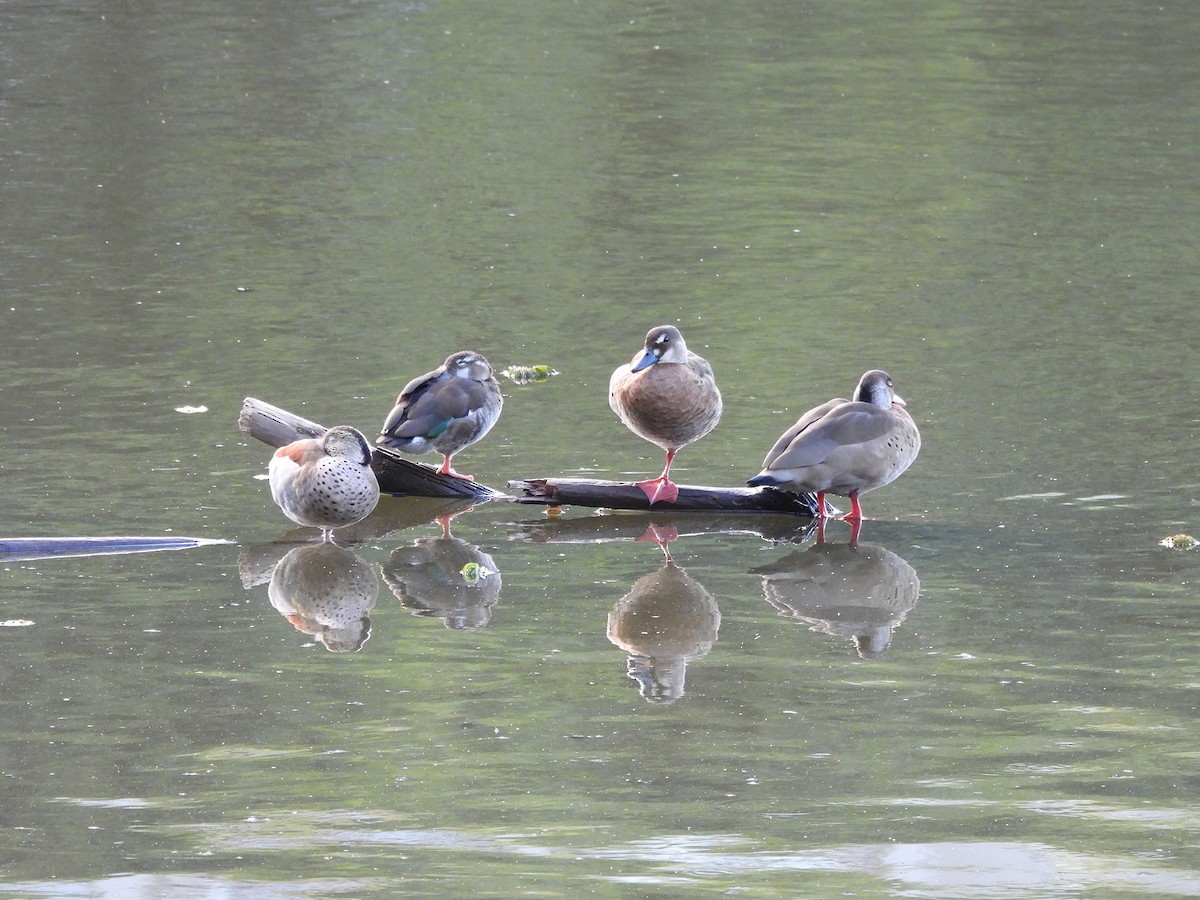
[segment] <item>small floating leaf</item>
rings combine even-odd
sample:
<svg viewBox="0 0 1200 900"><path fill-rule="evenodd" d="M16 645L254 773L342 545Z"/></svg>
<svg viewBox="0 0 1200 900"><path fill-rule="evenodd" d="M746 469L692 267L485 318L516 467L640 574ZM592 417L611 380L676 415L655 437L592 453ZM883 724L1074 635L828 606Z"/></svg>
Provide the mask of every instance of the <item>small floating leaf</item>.
<svg viewBox="0 0 1200 900"><path fill-rule="evenodd" d="M560 373L547 364L529 366L513 365L501 370L501 374L518 384L527 384L545 381Z"/></svg>
<svg viewBox="0 0 1200 900"><path fill-rule="evenodd" d="M460 573L467 584L476 584L480 580L496 573L487 567L476 562L468 562L461 568Z"/></svg>
<svg viewBox="0 0 1200 900"><path fill-rule="evenodd" d="M1200 546L1200 541L1188 534L1181 533L1169 536L1160 541L1159 544L1170 549L1182 549L1187 550Z"/></svg>
<svg viewBox="0 0 1200 900"><path fill-rule="evenodd" d="M0 627L27 627L35 624L32 620L22 619L10 619L6 620L0 621Z"/></svg>

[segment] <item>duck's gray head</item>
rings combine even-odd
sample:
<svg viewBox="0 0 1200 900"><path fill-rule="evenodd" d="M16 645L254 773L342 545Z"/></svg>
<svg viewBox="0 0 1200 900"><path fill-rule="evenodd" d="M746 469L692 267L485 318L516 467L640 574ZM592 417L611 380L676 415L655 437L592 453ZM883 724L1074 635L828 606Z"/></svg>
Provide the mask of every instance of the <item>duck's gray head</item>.
<svg viewBox="0 0 1200 900"><path fill-rule="evenodd" d="M685 363L688 358L688 351L682 334L675 326L661 325L651 329L647 334L643 351L636 355L631 364L632 371L637 372L661 362L676 363Z"/></svg>
<svg viewBox="0 0 1200 900"><path fill-rule="evenodd" d="M485 381L492 377L493 371L491 366L483 355L475 351L465 350L454 353L447 358L444 364L444 368L452 377L460 377L478 381Z"/></svg>
<svg viewBox="0 0 1200 900"><path fill-rule="evenodd" d="M870 370L863 375L858 384L853 397L855 401L865 402L887 410L894 403L905 405L904 400L894 393L892 380L886 371L879 370Z"/></svg>
<svg viewBox="0 0 1200 900"><path fill-rule="evenodd" d="M365 436L358 430L351 426L342 425L331 428L326 432L322 439L322 446L327 455L347 459L360 465L367 466L371 464L371 448Z"/></svg>

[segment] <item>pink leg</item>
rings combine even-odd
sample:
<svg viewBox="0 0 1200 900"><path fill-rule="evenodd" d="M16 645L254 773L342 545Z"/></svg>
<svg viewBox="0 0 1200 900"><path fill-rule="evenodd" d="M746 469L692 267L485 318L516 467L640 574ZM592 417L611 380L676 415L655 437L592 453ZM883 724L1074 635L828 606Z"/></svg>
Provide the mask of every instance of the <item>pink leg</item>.
<svg viewBox="0 0 1200 900"><path fill-rule="evenodd" d="M855 493L850 495L852 509L850 513L846 514L843 518L848 521L852 521L856 520L861 521L863 517L857 494Z"/></svg>
<svg viewBox="0 0 1200 900"><path fill-rule="evenodd" d="M674 502L678 499L678 488L669 478L669 473L676 451L672 449L667 451L666 462L663 472L658 478L635 483L647 497L651 505L659 501Z"/></svg>
<svg viewBox="0 0 1200 900"><path fill-rule="evenodd" d="M438 474L446 475L465 480L474 480L473 476L461 474L454 470L451 463L452 455L444 455L444 460L442 465L436 470Z"/></svg>

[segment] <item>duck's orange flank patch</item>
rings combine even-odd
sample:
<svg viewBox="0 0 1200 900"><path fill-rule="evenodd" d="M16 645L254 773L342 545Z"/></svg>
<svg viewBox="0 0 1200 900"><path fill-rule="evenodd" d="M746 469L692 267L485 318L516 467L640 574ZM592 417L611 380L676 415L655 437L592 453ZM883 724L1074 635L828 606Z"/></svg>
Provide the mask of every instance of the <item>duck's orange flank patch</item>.
<svg viewBox="0 0 1200 900"><path fill-rule="evenodd" d="M278 449L274 455L277 457L284 457L288 458L298 465L302 465L309 441L301 440L292 443Z"/></svg>

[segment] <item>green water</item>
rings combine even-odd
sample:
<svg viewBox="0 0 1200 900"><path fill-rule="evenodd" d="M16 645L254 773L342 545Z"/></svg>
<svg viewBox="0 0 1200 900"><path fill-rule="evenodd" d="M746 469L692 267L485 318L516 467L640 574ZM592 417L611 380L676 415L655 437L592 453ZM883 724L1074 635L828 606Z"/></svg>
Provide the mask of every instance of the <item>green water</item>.
<svg viewBox="0 0 1200 900"><path fill-rule="evenodd" d="M1200 26L1189 3L857 3L155 4L151 7L0 3L0 487L6 536L185 534L234 542L173 553L0 562L0 809L0 893L16 896L255 896L530 895L669 896L697 890L758 896L1069 897L1200 894L1196 702L1197 554L1158 545L1175 532L1197 534L1195 250ZM661 470L661 452L624 430L606 406L607 376L660 323L672 321L713 365L727 406L719 428L677 458L680 483L741 484L800 411L851 389L865 368L888 369L925 439L913 469L864 501L863 553L819 547L790 519L616 516L493 503L457 515L445 540L432 502L390 499L347 536L336 570L344 633L325 643L302 578L274 564L313 535L282 517L261 478L271 451L236 430L242 397L257 396L322 422L377 429L405 381L469 346L496 364L550 364L562 374L541 385L508 385L500 424L455 464L491 485L546 474L641 479ZM650 524L675 524L674 568L641 535ZM653 648L628 639L657 622Z"/></svg>

